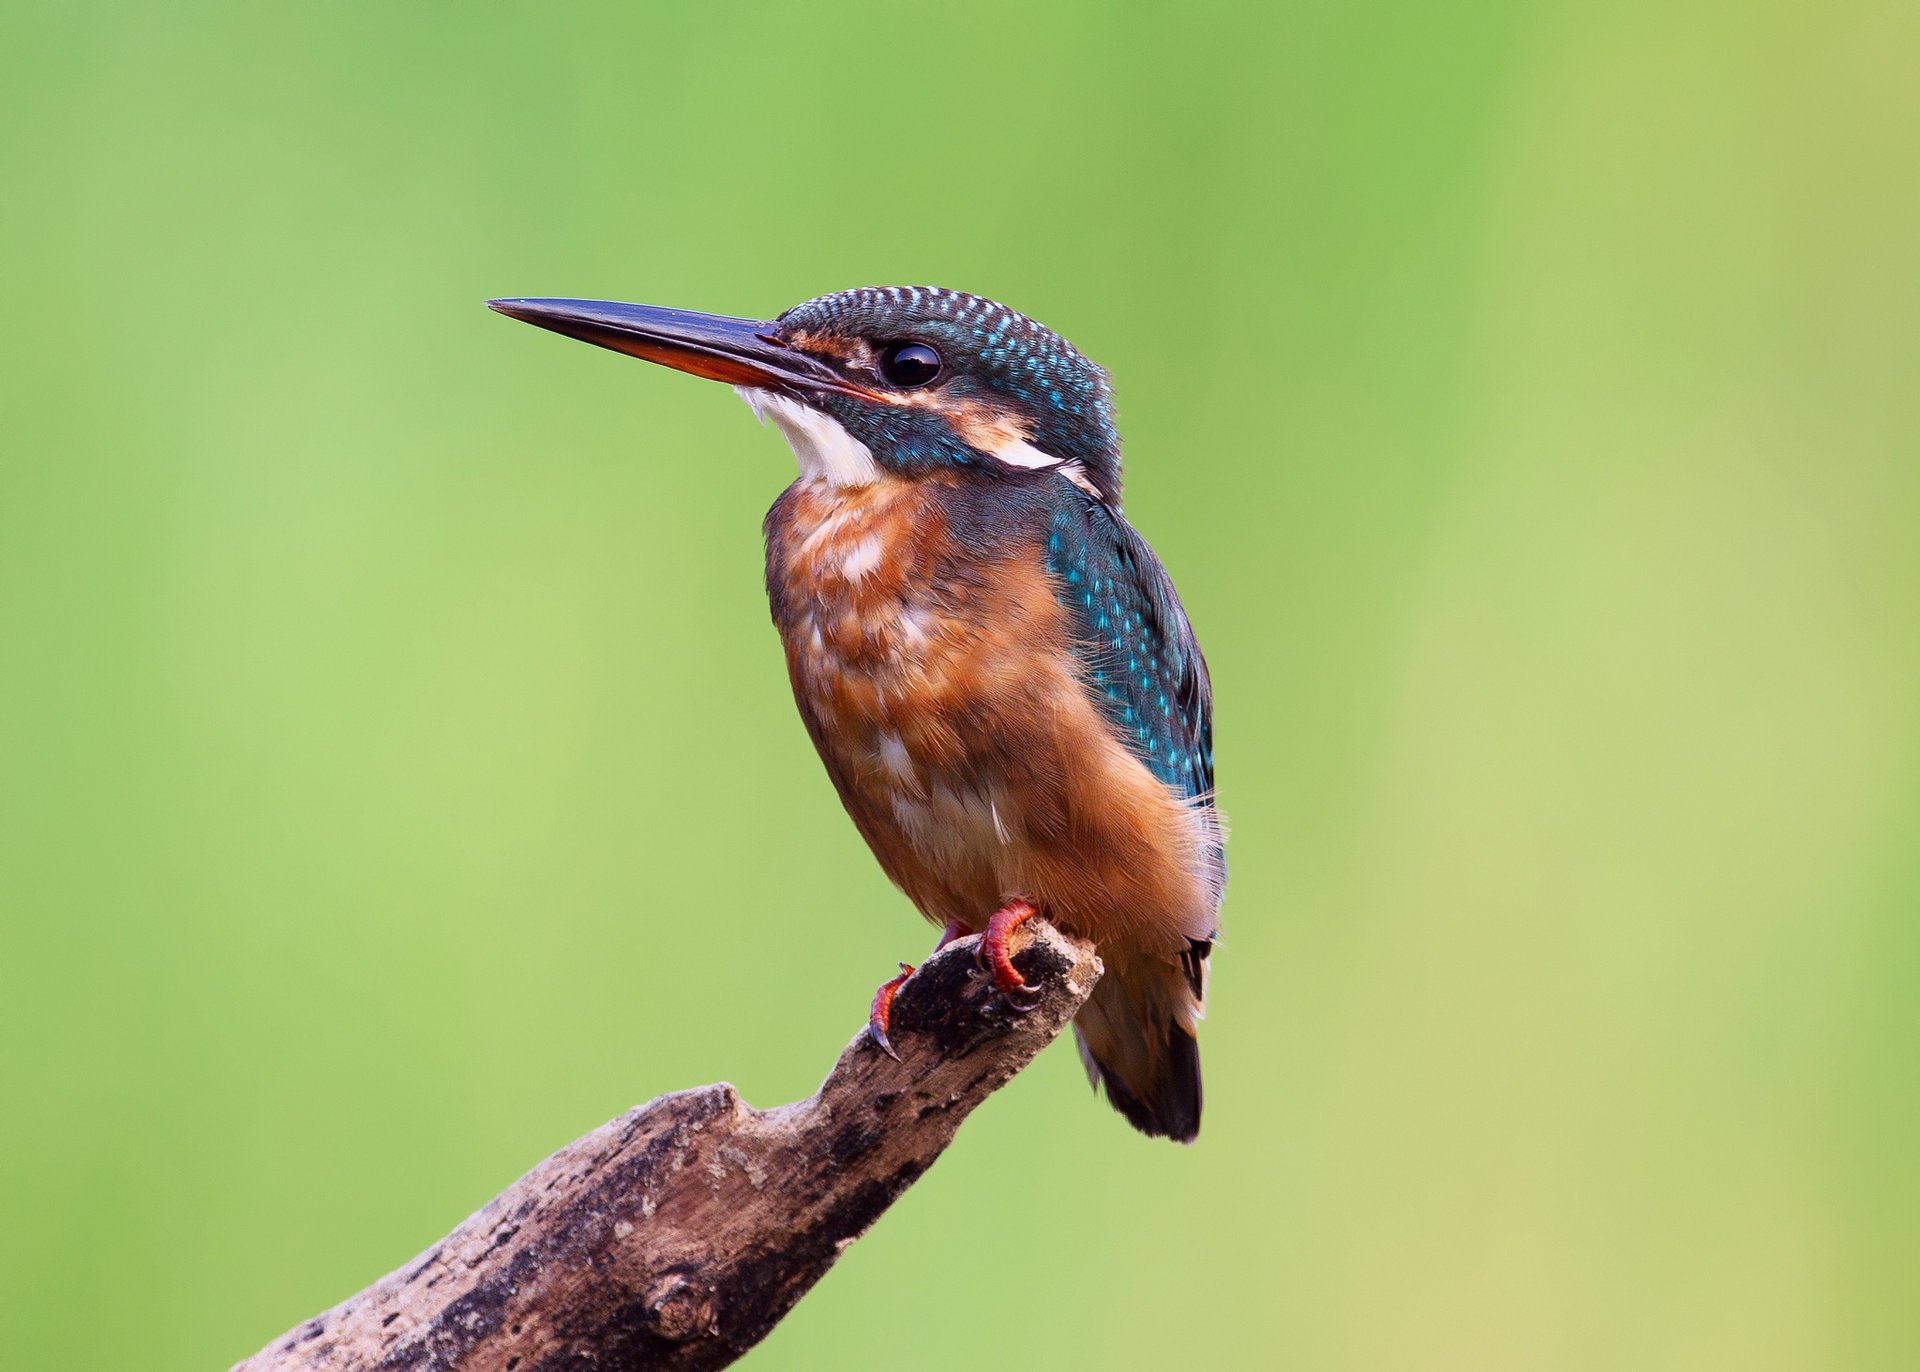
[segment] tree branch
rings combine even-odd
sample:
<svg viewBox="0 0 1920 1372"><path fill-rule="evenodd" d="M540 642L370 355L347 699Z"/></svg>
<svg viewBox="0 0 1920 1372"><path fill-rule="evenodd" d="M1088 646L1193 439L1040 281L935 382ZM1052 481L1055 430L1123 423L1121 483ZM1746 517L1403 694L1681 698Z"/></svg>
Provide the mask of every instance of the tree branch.
<svg viewBox="0 0 1920 1372"><path fill-rule="evenodd" d="M891 1035L902 1061L888 1059L861 1034L846 1048L816 1096L768 1111L753 1110L726 1084L674 1093L641 1105L548 1158L420 1257L238 1364L233 1372L548 1372L558 1369L706 1369L726 1366L764 1337L861 1233L934 1162L970 1111L1024 1067L1063 1027L1091 991L1102 969L1091 948L1034 919L1015 934L1015 965L1041 992L1031 1012L1015 1013L974 966L976 939L960 940L929 959L894 999Z"/></svg>

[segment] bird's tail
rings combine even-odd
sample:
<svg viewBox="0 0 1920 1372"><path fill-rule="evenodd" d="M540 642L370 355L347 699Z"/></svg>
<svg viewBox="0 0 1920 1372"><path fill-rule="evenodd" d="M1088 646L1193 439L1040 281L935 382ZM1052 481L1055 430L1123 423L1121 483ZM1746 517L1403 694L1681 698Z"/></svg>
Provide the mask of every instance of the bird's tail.
<svg viewBox="0 0 1920 1372"><path fill-rule="evenodd" d="M1201 1012L1205 945L1197 941L1193 950L1179 961L1143 960L1112 964L1074 1020L1077 1043L1091 1081L1103 1086L1113 1107L1142 1133L1189 1143L1196 1138L1201 1117L1202 1084L1195 1024Z"/></svg>

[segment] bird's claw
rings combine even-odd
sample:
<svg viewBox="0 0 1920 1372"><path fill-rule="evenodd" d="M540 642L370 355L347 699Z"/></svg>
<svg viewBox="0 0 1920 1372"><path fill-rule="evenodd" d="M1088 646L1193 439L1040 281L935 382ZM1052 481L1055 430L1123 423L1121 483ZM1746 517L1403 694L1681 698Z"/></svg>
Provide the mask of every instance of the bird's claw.
<svg viewBox="0 0 1920 1372"><path fill-rule="evenodd" d="M914 966L905 962L899 962L900 973L882 984L876 991L871 1004L868 1025L868 1035L880 1050L896 1061L901 1061L900 1056L891 1043L888 1033L892 1001L899 988L913 974Z"/></svg>
<svg viewBox="0 0 1920 1372"><path fill-rule="evenodd" d="M1015 1014L1024 1015L1036 1008L1042 999L1041 989L1023 980L1021 986L1009 988L997 988L1007 1008Z"/></svg>

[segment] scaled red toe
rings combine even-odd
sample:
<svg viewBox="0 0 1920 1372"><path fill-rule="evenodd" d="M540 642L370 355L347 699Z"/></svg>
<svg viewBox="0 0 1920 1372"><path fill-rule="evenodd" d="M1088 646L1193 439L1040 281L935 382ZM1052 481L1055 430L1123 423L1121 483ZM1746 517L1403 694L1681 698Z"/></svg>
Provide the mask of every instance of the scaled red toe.
<svg viewBox="0 0 1920 1372"><path fill-rule="evenodd" d="M990 917L980 943L980 957L1001 993L1015 999L1032 996L1037 990L1029 984L1013 964L1009 947L1009 938L1013 930L1039 913L1033 903L1017 898L1007 902Z"/></svg>
<svg viewBox="0 0 1920 1372"><path fill-rule="evenodd" d="M915 970L913 965L901 961L899 974L883 983L876 990L870 1008L868 1031L875 1044L889 1056L899 1061L899 1055L892 1045L888 1034L892 1001L900 986L905 983Z"/></svg>

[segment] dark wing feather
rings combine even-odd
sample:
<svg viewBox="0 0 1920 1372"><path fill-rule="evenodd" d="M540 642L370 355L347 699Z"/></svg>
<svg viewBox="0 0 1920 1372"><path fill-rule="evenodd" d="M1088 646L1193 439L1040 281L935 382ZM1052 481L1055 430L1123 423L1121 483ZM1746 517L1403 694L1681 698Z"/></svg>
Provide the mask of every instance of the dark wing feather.
<svg viewBox="0 0 1920 1372"><path fill-rule="evenodd" d="M1101 501L1059 493L1045 551L1057 594L1069 615L1087 691L1125 745L1171 791L1204 812L1214 808L1211 688L1206 664L1173 584L1155 554L1118 512ZM1200 1063L1192 1022L1204 999L1207 961L1217 929L1192 929L1176 955L1180 985L1192 1000L1176 1013L1137 998L1122 974L1103 984L1076 1025L1084 1059L1120 1113L1144 1133L1191 1141L1198 1131L1201 1105ZM1218 825L1207 824L1206 875L1216 915L1226 875Z"/></svg>

